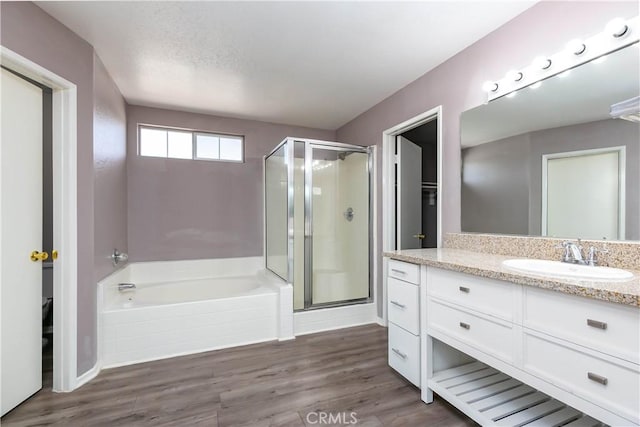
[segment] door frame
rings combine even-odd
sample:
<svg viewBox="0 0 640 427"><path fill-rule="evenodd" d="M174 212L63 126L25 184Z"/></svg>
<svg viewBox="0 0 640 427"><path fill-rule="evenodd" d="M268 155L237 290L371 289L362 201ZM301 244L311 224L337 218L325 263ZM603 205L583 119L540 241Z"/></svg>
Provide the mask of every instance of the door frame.
<svg viewBox="0 0 640 427"><path fill-rule="evenodd" d="M437 201L437 248L442 247L442 178L443 174L442 161L442 131L443 109L441 104L383 131L382 138L382 252L388 252L394 250L396 229L395 224L396 209L395 202L395 185L394 166L396 162L395 148L396 136L436 119L437 123L437 190L438 194ZM386 279L388 272L388 258L383 258L383 323L387 324L387 288Z"/></svg>
<svg viewBox="0 0 640 427"><path fill-rule="evenodd" d="M77 364L77 89L76 85L39 65L1 45L0 48L0 63L17 72L52 89L52 116L53 208L53 244L60 254L60 258L55 262L53 274L53 289L54 299L53 314L54 322L53 349L53 391L64 392L73 390L78 385Z"/></svg>
<svg viewBox="0 0 640 427"><path fill-rule="evenodd" d="M548 220L547 216L548 202L548 183L547 179L548 171L548 161L561 158L569 158L608 153L618 153L618 233L617 240L624 240L626 231L625 229L626 223L626 146L614 146L609 147L548 154L542 155L542 181L541 204L541 236L547 236Z"/></svg>
<svg viewBox="0 0 640 427"><path fill-rule="evenodd" d="M305 267L304 288L304 311L370 303L375 300L373 289L373 272L374 264L372 260L373 236L373 165L372 161L373 155L371 147L360 146L342 143L313 140L309 139L301 140L294 141L304 141L305 146L304 197L304 205L305 209L304 222L304 263ZM369 293L368 297L327 303L313 304L312 296L313 292L313 199L312 191L313 183L313 149L343 152L348 151L365 154L367 155L368 191L369 195L368 212L369 225L368 229L369 243L368 257L369 265L369 276L368 281ZM293 155L293 145L291 151ZM291 160L291 165L295 164Z"/></svg>

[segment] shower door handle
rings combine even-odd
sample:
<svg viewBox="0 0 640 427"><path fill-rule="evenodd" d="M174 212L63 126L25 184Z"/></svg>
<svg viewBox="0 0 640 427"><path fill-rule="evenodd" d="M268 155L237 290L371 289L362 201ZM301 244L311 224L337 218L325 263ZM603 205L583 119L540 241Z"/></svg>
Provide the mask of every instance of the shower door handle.
<svg viewBox="0 0 640 427"><path fill-rule="evenodd" d="M353 208L349 207L349 209L348 207L344 213L343 211L343 215L346 220L350 222L353 220L354 216L354 212Z"/></svg>

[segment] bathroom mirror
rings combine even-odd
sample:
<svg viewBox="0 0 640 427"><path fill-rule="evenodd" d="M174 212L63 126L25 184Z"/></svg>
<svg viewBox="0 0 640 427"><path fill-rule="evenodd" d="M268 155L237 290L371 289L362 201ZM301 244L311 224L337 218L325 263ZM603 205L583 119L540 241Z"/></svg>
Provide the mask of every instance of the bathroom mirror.
<svg viewBox="0 0 640 427"><path fill-rule="evenodd" d="M521 89L513 96L502 97L479 107L464 112L461 116L462 181L461 185L462 231L489 233L617 240L640 240L640 123L610 116L611 105L640 96L640 49L637 43L544 81L538 86Z"/></svg>

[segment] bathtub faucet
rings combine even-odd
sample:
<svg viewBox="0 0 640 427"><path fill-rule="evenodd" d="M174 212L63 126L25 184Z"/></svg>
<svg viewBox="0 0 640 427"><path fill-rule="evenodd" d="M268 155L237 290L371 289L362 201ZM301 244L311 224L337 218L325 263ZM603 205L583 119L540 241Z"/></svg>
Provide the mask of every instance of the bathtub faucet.
<svg viewBox="0 0 640 427"><path fill-rule="evenodd" d="M129 290L134 290L136 289L136 285L132 283L121 283L119 284L118 285L118 290L121 292Z"/></svg>

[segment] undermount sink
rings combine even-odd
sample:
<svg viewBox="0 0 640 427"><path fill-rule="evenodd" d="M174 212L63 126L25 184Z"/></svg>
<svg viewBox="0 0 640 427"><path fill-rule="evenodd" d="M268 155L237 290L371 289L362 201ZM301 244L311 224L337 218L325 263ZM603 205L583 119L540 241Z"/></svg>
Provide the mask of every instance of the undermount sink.
<svg viewBox="0 0 640 427"><path fill-rule="evenodd" d="M507 268L524 272L552 276L558 276L581 279L600 280L627 280L633 278L633 274L628 271L616 268L592 266L566 263L557 261L533 259L510 259L503 261L502 265Z"/></svg>

